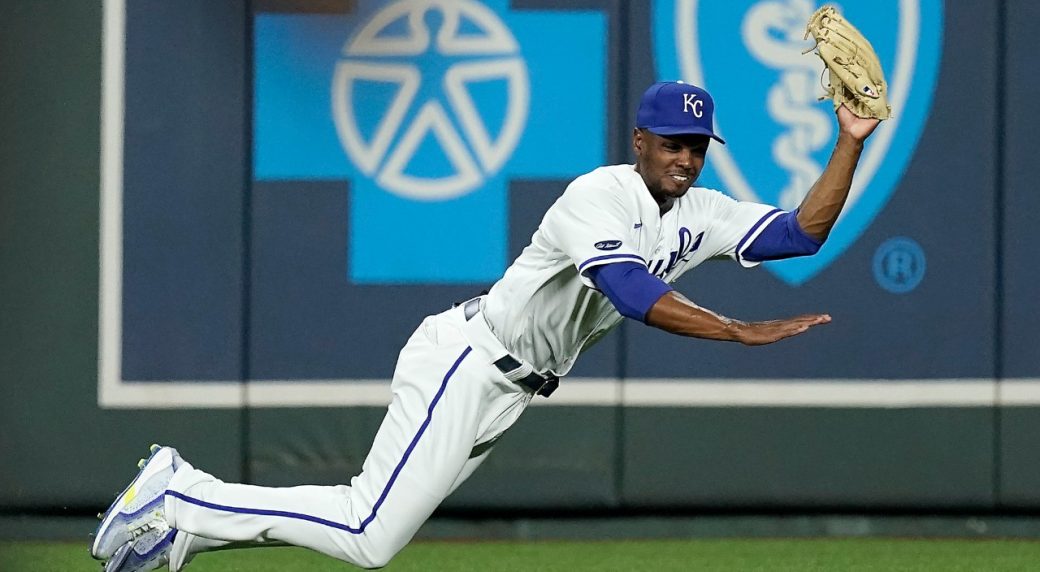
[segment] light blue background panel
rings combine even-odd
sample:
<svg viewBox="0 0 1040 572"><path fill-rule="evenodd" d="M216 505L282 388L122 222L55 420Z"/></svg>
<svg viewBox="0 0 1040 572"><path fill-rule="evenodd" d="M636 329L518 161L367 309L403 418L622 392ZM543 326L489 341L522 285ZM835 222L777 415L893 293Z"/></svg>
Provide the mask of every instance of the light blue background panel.
<svg viewBox="0 0 1040 572"><path fill-rule="evenodd" d="M255 33L255 180L349 180L351 184L348 249L344 273L355 284L484 283L497 279L507 266L508 183L513 179L548 179L577 176L605 161L606 71L606 18L595 11L525 11L508 9L505 2L488 3L516 40L517 51L460 54L440 53L435 42L418 55L352 54L349 41L369 21L371 5L354 15L258 15ZM413 68L421 79L400 123L391 125L389 146L373 165L360 165L344 149L334 115L334 98L345 97L333 87L338 63ZM448 96L446 78L457 65L519 61L525 71L512 87L504 77L475 80L464 85L473 109L493 142L498 143L511 110L523 118L519 138L501 165L480 163L478 155L486 147L468 137L461 125L461 112ZM439 107L462 144L461 154L476 170L477 183L444 198L428 188L464 171L436 128L424 131L400 172L415 182L403 191L385 182L412 124L431 102ZM385 79L352 80L345 89L351 99L352 123L364 145L373 142L404 83ZM444 23L442 16L431 10L422 20L433 37ZM379 33L391 38L406 37L407 27L392 21ZM467 29L464 17L460 31L478 35L480 30Z"/></svg>

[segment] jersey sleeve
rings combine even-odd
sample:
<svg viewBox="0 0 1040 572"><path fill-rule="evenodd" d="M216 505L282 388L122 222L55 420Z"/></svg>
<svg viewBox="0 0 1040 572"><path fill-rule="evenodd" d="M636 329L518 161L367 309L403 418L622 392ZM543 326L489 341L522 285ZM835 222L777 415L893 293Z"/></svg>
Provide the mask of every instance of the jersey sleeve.
<svg viewBox="0 0 1040 572"><path fill-rule="evenodd" d="M637 248L634 231L634 222L638 217L638 205L628 204L619 183L613 180L604 182L578 179L571 184L557 202L548 210L542 224L542 230L548 239L572 261L582 282L591 289L596 287L592 279L584 273L593 267L616 262L635 262L646 265L646 261Z"/></svg>
<svg viewBox="0 0 1040 572"><path fill-rule="evenodd" d="M758 203L735 200L717 191L710 191L709 206L711 221L711 230L709 234L714 257L725 256L732 258L747 268L757 266L762 260L748 260L743 257L748 248L767 226L784 212L772 206Z"/></svg>
<svg viewBox="0 0 1040 572"><path fill-rule="evenodd" d="M763 230L754 238L748 241L748 245L741 250L740 254L743 260L756 261L777 260L801 256L809 256L817 253L822 245L823 240L809 235L804 231L797 219L798 209L794 211L782 213L767 224L763 226Z"/></svg>
<svg viewBox="0 0 1040 572"><path fill-rule="evenodd" d="M606 296L621 315L645 323L647 313L667 292L672 291L672 287L659 278L651 274L645 266L634 262L625 261L612 264L592 267L586 271L589 276Z"/></svg>

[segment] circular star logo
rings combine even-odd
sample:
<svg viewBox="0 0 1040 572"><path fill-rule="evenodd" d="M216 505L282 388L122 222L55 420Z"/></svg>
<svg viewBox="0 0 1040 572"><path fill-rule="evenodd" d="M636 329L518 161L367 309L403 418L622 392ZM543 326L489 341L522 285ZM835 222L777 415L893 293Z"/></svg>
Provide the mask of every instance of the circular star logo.
<svg viewBox="0 0 1040 572"><path fill-rule="evenodd" d="M469 0L402 0L378 12L346 42L335 71L332 90L332 112L341 143L355 166L384 190L415 200L447 200L470 192L500 170L516 146L526 123L529 104L528 72L515 38L495 13L482 4Z"/></svg>

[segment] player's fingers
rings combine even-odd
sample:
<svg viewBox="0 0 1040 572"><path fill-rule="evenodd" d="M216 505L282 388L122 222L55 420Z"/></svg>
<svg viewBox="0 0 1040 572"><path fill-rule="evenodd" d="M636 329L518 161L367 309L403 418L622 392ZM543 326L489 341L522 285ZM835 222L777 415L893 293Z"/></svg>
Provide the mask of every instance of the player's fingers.
<svg viewBox="0 0 1040 572"><path fill-rule="evenodd" d="M772 339L764 343L771 343L775 342L804 333L811 327L807 325L794 325L781 329L774 333Z"/></svg>
<svg viewBox="0 0 1040 572"><path fill-rule="evenodd" d="M829 314L807 314L791 319L793 323L816 325L829 323L832 319Z"/></svg>
<svg viewBox="0 0 1040 572"><path fill-rule="evenodd" d="M761 345L773 343L783 339L804 333L814 326L826 324L832 320L829 314L808 314L788 319L765 322L755 324L755 334L744 342L749 345Z"/></svg>
<svg viewBox="0 0 1040 572"><path fill-rule="evenodd" d="M821 323L815 323L811 324L806 324L796 330L792 335L797 335L802 334L807 332L815 326L821 325Z"/></svg>
<svg viewBox="0 0 1040 572"><path fill-rule="evenodd" d="M828 315L825 314L821 315L810 315L802 316L786 324L786 327L782 328L777 332L778 336L776 341L804 333L815 326L829 323L832 318Z"/></svg>

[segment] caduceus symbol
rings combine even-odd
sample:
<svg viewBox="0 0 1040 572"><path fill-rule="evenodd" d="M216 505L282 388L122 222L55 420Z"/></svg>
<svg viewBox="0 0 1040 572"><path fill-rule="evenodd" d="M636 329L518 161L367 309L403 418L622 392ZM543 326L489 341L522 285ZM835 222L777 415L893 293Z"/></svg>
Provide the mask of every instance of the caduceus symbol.
<svg viewBox="0 0 1040 572"><path fill-rule="evenodd" d="M832 122L829 115L816 106L821 68L819 59L802 56L807 43L803 39L805 23L816 8L814 0L761 1L747 12L742 24L742 37L751 54L764 65L781 71L778 81L770 88L767 98L767 111L772 118L787 129L773 141L772 150L774 159L788 174L788 181L779 194L778 206L788 210L796 208L822 172L822 166L813 158L813 154L827 144L832 134Z"/></svg>

